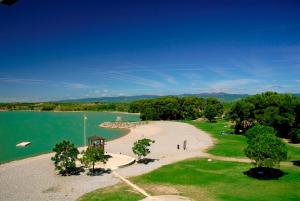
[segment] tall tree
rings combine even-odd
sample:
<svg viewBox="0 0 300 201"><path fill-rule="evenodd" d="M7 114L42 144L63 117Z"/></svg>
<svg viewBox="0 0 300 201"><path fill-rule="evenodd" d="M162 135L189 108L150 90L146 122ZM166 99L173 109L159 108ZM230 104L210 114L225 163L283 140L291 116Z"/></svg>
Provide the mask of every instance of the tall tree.
<svg viewBox="0 0 300 201"><path fill-rule="evenodd" d="M217 106L215 105L206 105L205 109L204 110L204 116L211 122L215 121L215 118L218 114Z"/></svg>
<svg viewBox="0 0 300 201"><path fill-rule="evenodd" d="M232 107L230 112L229 113L229 118L230 118L235 121L236 124L235 129L235 133L243 133L249 128L252 126L255 120L254 112L255 106L251 103L249 103L243 100L239 101L237 101Z"/></svg>
<svg viewBox="0 0 300 201"><path fill-rule="evenodd" d="M280 163L280 161L287 159L287 148L285 143L280 139L276 137L276 134L274 130L269 128L265 128L260 126L253 126L255 127L249 129L246 133L246 136L248 136L248 145L245 149L244 151L246 156L251 159L255 161L255 163L254 163L256 167L266 167L271 168Z"/></svg>
<svg viewBox="0 0 300 201"><path fill-rule="evenodd" d="M217 99L215 98L207 98L206 103L204 110L204 116L211 122L213 122L215 119L215 117L220 116L223 114L224 108L223 104Z"/></svg>

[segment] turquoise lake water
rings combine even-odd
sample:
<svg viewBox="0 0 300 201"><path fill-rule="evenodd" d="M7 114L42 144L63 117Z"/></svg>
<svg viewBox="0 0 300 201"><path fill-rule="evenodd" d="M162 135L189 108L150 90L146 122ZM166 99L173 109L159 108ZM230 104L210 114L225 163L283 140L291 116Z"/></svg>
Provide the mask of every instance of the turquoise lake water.
<svg viewBox="0 0 300 201"><path fill-rule="evenodd" d="M127 131L119 129L108 129L100 128L99 124L105 121L115 121L117 116L122 116L124 121L139 121L139 116L132 114L107 113L103 112L28 112L11 111L7 112L0 112L0 163L8 162L9 161L28 157L44 153L51 151L55 144L63 140L69 140L77 146L81 146L84 144L83 129L83 116L85 113L87 117L86 124L86 136L98 135L102 136L108 140L114 139L124 135ZM30 141L32 144L26 147L16 147L16 144L23 141Z"/></svg>

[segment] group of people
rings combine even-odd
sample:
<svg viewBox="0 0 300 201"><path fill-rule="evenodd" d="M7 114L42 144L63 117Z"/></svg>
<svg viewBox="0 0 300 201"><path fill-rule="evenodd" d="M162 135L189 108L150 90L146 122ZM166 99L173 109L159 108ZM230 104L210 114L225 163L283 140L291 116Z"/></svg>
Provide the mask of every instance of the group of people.
<svg viewBox="0 0 300 201"><path fill-rule="evenodd" d="M183 145L183 150L186 150L187 146L187 140L184 140ZM180 149L180 145L178 143L177 145L177 149L179 150Z"/></svg>

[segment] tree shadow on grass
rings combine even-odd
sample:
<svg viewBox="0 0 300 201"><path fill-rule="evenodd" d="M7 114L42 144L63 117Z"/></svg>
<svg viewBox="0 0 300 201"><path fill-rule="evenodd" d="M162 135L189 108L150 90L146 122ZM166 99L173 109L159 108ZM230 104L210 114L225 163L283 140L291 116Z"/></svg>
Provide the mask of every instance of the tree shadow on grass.
<svg viewBox="0 0 300 201"><path fill-rule="evenodd" d="M152 163L158 160L160 159L158 159L144 158L142 160L141 158L138 162L137 160L137 163L145 164L146 165L150 163Z"/></svg>
<svg viewBox="0 0 300 201"><path fill-rule="evenodd" d="M243 173L249 177L250 177L261 180L273 180L278 179L283 176L288 174L284 172L279 169L274 168L260 167L255 167L257 168L252 168L247 171L246 171Z"/></svg>
<svg viewBox="0 0 300 201"><path fill-rule="evenodd" d="M109 174L113 171L111 169L97 168L96 167L93 172L92 168L88 171L87 175L92 176L102 176L104 174Z"/></svg>
<svg viewBox="0 0 300 201"><path fill-rule="evenodd" d="M298 166L300 166L300 160L295 160L290 162L294 163L293 164L293 165Z"/></svg>

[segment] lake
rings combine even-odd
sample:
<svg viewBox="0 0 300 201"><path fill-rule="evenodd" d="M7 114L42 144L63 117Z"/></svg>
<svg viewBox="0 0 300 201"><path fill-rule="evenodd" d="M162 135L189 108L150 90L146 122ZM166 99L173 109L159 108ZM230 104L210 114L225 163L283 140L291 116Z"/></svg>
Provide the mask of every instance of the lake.
<svg viewBox="0 0 300 201"><path fill-rule="evenodd" d="M115 121L117 116L121 116L124 121L139 121L139 115L132 114L97 112L38 112L16 111L9 111L7 112L0 112L0 163L7 162L13 160L20 159L44 153L50 152L55 144L63 140L69 140L77 146L83 146L84 142L83 131L83 116L85 113L87 117L86 124L86 136L99 135L109 140L117 138L129 131L118 129L108 129L100 128L99 124L105 121ZM16 147L16 144L23 141L30 141L32 144L26 147Z"/></svg>

